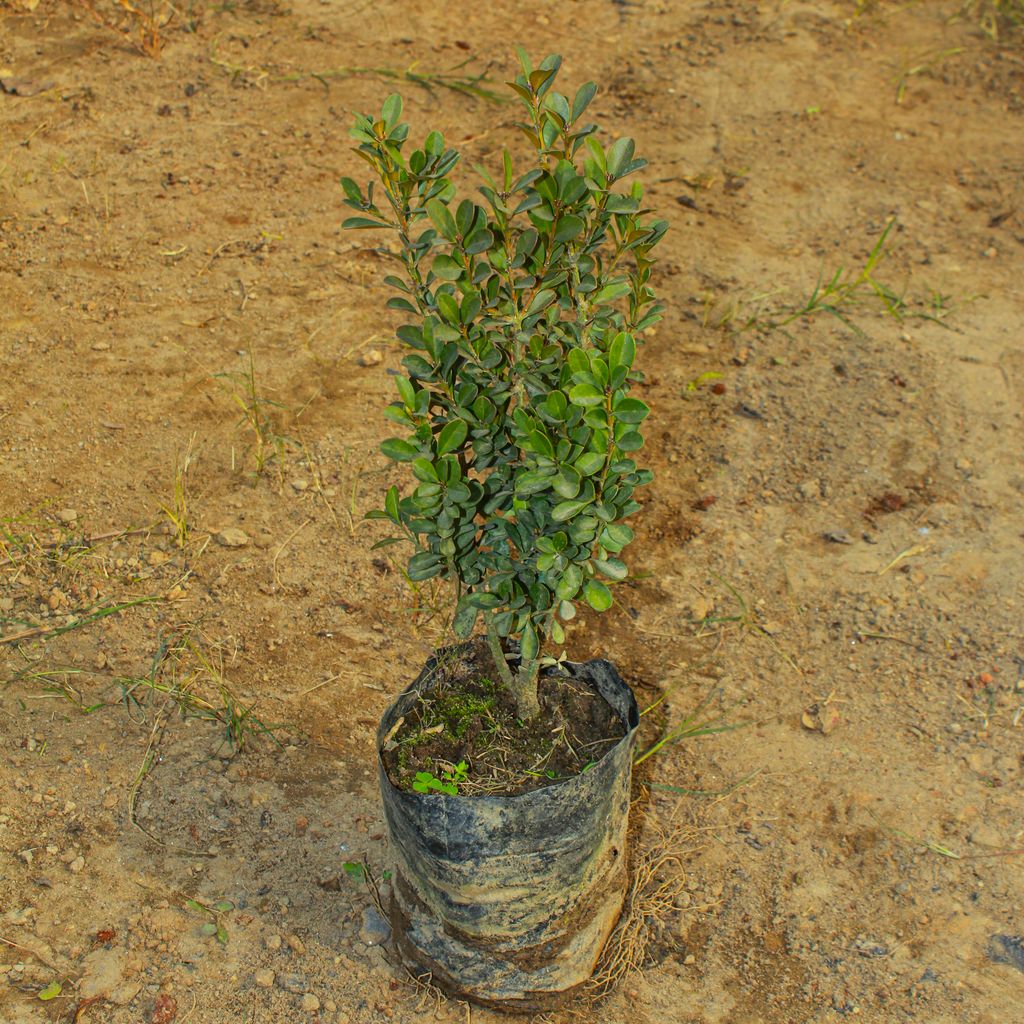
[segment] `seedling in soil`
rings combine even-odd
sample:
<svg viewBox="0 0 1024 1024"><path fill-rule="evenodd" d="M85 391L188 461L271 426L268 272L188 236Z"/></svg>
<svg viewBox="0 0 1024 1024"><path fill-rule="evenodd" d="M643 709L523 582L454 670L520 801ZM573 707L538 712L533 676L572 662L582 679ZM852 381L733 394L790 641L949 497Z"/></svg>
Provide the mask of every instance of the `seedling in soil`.
<svg viewBox="0 0 1024 1024"><path fill-rule="evenodd" d="M185 907L210 918L199 926L199 934L208 937L215 937L217 942L225 946L229 940L229 933L222 920L222 916L234 910L234 904L228 900L219 901L211 907L206 905L195 899L188 899Z"/></svg>
<svg viewBox="0 0 1024 1024"><path fill-rule="evenodd" d="M249 348L247 367L242 371L216 374L215 379L229 381L228 390L233 403L243 412L240 424L248 428L254 436L255 467L256 475L261 477L271 459L277 458L279 462L283 461L287 438L278 432L273 410L288 408L284 404L264 397L257 388L253 353Z"/></svg>
<svg viewBox="0 0 1024 1024"><path fill-rule="evenodd" d="M175 542L179 548L185 548L190 529L186 478L193 461L193 448L196 434L192 434L184 455L176 455L173 495L169 503L160 505L171 526Z"/></svg>
<svg viewBox="0 0 1024 1024"><path fill-rule="evenodd" d="M863 266L856 272L840 265L828 280L822 274L806 299L797 304L780 304L772 308L767 302L779 292L766 292L752 298L735 302L715 322L720 327L728 326L738 333L750 329L769 331L786 328L791 323L825 314L837 319L858 336L863 336L864 332L852 319L853 312L876 300L888 316L900 322L910 319L922 319L942 324L949 313L949 297L933 291L929 301L911 301L877 278L877 270L887 254L886 243L896 223L895 219L890 219L873 246Z"/></svg>
<svg viewBox="0 0 1024 1024"><path fill-rule="evenodd" d="M535 151L526 173L517 173L508 152L496 177L479 168L484 206L457 197L448 176L460 159L437 131L430 132L421 149L402 155L409 134L398 95L388 97L379 116L358 115L352 133L360 155L376 171L383 196L343 178L346 205L358 213L344 227L394 230L404 276L384 279L399 292L388 304L411 318L396 334L410 352L402 361L407 375L396 378L399 398L385 414L406 433L383 443L383 454L410 467L417 485L406 497L393 485L373 518L388 520L414 548L407 574L413 583L441 577L455 586L454 632L469 637L482 614L494 663L526 722L538 716L538 672L546 641L561 645L579 600L602 612L613 606L610 586L629 576L620 554L634 537L624 520L641 508L633 494L653 476L631 457L644 443L639 427L650 409L628 392L643 376L634 364L644 331L659 321L661 309L650 286L652 251L668 228L643 208L641 186L617 192L618 183L645 166L631 139L621 138L605 148L583 116L598 88L587 82L571 99L553 90L562 59L552 54L535 69L521 51L521 72L511 85L526 113L522 131ZM518 665L510 669L506 648L518 648Z"/></svg>
<svg viewBox="0 0 1024 1024"><path fill-rule="evenodd" d="M424 771L417 772L412 787L415 792L426 793L434 791L453 796L458 794L459 785L468 779L468 765L463 761L442 772L442 776L439 780L432 773Z"/></svg>
<svg viewBox="0 0 1024 1024"><path fill-rule="evenodd" d="M347 877L356 882L361 882L365 880L366 876L366 871L363 862L347 861L342 864L343 870Z"/></svg>

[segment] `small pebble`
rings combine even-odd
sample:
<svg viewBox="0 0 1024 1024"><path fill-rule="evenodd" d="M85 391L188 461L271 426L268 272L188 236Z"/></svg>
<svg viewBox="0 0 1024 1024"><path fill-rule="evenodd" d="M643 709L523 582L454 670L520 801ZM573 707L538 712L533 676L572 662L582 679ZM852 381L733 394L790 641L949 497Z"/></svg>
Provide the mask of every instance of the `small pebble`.
<svg viewBox="0 0 1024 1024"><path fill-rule="evenodd" d="M69 868L72 873L79 873L85 868L85 861L83 857L79 856L69 863Z"/></svg>
<svg viewBox="0 0 1024 1024"><path fill-rule="evenodd" d="M303 993L308 989L308 984L305 978L301 974L288 973L276 975L275 979L277 986L289 992L297 994Z"/></svg>
<svg viewBox="0 0 1024 1024"><path fill-rule="evenodd" d="M256 985L263 988L271 988L275 980L275 972L268 968L261 968L256 971L254 975L254 980Z"/></svg>
<svg viewBox="0 0 1024 1024"><path fill-rule="evenodd" d="M359 356L359 365L365 367L370 367L378 365L383 361L383 357L380 351L375 349L371 349Z"/></svg>
<svg viewBox="0 0 1024 1024"><path fill-rule="evenodd" d="M78 511L70 508L66 508L58 511L57 516L61 523L69 525L77 521L79 515Z"/></svg>
<svg viewBox="0 0 1024 1024"><path fill-rule="evenodd" d="M374 908L368 907L363 910L362 919L362 924L359 931L359 939L368 946L380 945L388 941L391 935L391 927Z"/></svg>
<svg viewBox="0 0 1024 1024"><path fill-rule="evenodd" d="M248 545L249 541L248 535L242 530L236 527L228 527L216 534L217 542L223 546L231 548L240 548Z"/></svg>
<svg viewBox="0 0 1024 1024"><path fill-rule="evenodd" d="M299 955L303 955L306 950L304 943L297 935L292 934L287 937L287 944L293 952Z"/></svg>
<svg viewBox="0 0 1024 1024"><path fill-rule="evenodd" d="M302 998L302 1008L304 1011L312 1013L318 1011L320 1007L320 1002L317 996L307 992Z"/></svg>
<svg viewBox="0 0 1024 1024"><path fill-rule="evenodd" d="M273 951L279 950L282 945L282 937L277 933L266 936L265 941L267 948Z"/></svg>

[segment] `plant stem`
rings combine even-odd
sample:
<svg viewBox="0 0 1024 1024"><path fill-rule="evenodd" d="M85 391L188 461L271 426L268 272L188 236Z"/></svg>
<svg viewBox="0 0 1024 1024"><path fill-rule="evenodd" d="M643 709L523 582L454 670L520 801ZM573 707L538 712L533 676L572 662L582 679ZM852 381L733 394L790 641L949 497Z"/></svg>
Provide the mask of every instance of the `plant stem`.
<svg viewBox="0 0 1024 1024"><path fill-rule="evenodd" d="M485 614L488 645L497 670L504 684L514 696L519 716L525 721L535 718L540 712L537 684L539 664L536 658L529 662L521 662L520 667L514 675L509 668L499 635L493 624L493 615Z"/></svg>
<svg viewBox="0 0 1024 1024"><path fill-rule="evenodd" d="M493 616L488 613L485 617L488 645L497 670L504 684L514 690L514 680L511 672L508 667L507 661L503 650L500 637L493 625Z"/></svg>
<svg viewBox="0 0 1024 1024"><path fill-rule="evenodd" d="M540 714L540 708L538 692L538 660L534 659L531 663L522 663L515 677L512 689L516 702L519 717L524 721L534 720Z"/></svg>

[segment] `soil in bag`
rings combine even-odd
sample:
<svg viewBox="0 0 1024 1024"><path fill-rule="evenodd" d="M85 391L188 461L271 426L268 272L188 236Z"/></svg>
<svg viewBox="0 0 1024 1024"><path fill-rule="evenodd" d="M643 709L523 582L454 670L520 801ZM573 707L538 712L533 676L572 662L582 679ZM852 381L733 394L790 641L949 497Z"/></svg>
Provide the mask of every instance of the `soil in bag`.
<svg viewBox="0 0 1024 1024"><path fill-rule="evenodd" d="M388 778L398 789L455 793L465 796L522 794L568 779L592 768L626 733L622 719L603 697L583 682L554 674L542 675L539 685L540 715L525 724L518 718L514 698L501 681L486 641L481 639L448 651L438 664L434 679L386 737L381 754Z"/></svg>

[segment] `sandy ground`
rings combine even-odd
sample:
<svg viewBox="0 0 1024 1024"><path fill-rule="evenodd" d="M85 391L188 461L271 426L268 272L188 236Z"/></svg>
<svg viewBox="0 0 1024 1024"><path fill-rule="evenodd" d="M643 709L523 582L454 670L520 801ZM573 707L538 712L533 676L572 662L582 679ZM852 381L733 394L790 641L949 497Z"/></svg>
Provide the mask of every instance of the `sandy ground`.
<svg viewBox="0 0 1024 1024"><path fill-rule="evenodd" d="M518 5L311 2L210 4L192 27L172 24L156 61L63 4L44 1L30 14L0 9L0 541L0 1016L4 1021L267 1022L498 1021L494 1015L439 999L395 967L356 862L381 881L388 861L372 764L375 721L441 638L444 594L410 590L360 518L400 476L377 451L400 351L372 238L341 233L340 175L364 176L346 138L352 110L374 110L395 83L367 68L444 73L468 58L498 86L512 74L515 44L564 54L568 82L599 81L595 110L610 132L636 136L652 203L672 224L655 280L669 313L647 342L648 463L655 471L616 608L571 633L571 655L611 657L648 702L665 693L671 723L706 705L699 720L738 727L671 746L651 761L633 814L641 854L667 833L673 858L658 875L677 895L652 925L643 963L595 1007L582 1001L550 1020L642 1024L792 1024L836 1020L1013 1023L1024 1005L1022 537L1024 358L1021 281L1024 60L1020 36L991 41L947 5L807 2L528 2ZM517 146L511 108L406 80L401 85L414 134L441 128L471 166ZM796 316L815 285L847 267L841 312ZM876 280L906 301L898 320L858 274L891 221Z"/></svg>

